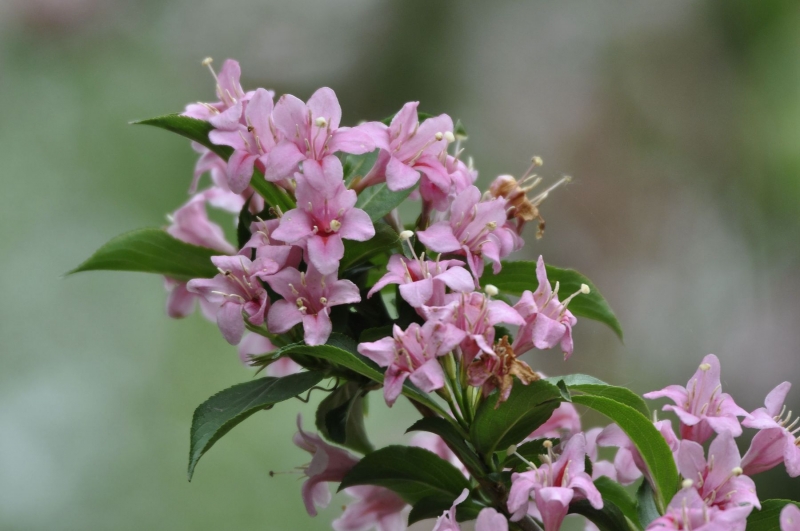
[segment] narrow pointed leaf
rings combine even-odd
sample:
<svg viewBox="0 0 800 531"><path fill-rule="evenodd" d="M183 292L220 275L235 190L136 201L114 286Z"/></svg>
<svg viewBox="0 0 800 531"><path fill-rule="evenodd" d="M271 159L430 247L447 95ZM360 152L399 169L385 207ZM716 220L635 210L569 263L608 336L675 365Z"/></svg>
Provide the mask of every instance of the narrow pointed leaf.
<svg viewBox="0 0 800 531"><path fill-rule="evenodd" d="M477 454L471 449L465 440L464 436L456 429L454 425L442 418L436 417L426 417L419 420L410 427L406 432L415 431L424 431L435 434L442 438L454 452L461 462L466 466L468 470L481 472L484 471L484 465Z"/></svg>
<svg viewBox="0 0 800 531"><path fill-rule="evenodd" d="M616 482L605 476L601 476L594 481L595 486L601 494L604 501L611 502L638 528L640 528L639 519L637 511L637 503L631 495L623 486Z"/></svg>
<svg viewBox="0 0 800 531"><path fill-rule="evenodd" d="M255 170L250 182L250 186L260 195L261 195L270 206L279 208L283 213L295 208L295 201L283 190L273 183L266 180L263 175L257 170Z"/></svg>
<svg viewBox="0 0 800 531"><path fill-rule="evenodd" d="M349 381L345 383L326 397L319 405L316 414L316 425L319 431L330 441L354 450L363 454L370 452L373 448L368 438L364 424L364 402L366 398L366 391L356 382Z"/></svg>
<svg viewBox="0 0 800 531"><path fill-rule="evenodd" d="M394 445L380 449L365 456L345 477L338 490L357 485L375 485L391 489L412 505L424 498L431 496L449 497L453 500L460 495L463 489L471 487L462 473L452 465L431 452L422 448Z"/></svg>
<svg viewBox="0 0 800 531"><path fill-rule="evenodd" d="M363 209L370 217L375 222L381 219L408 198L414 189L414 187L405 190L395 191L391 191L384 182L367 188L360 193L356 204L356 208Z"/></svg>
<svg viewBox="0 0 800 531"><path fill-rule="evenodd" d="M316 385L324 376L322 372L310 371L279 378L266 377L233 386L213 396L200 405L194 412L190 434L190 457L187 477L191 480L195 468L199 460L217 441L234 427L259 410L267 409L279 402L292 398Z"/></svg>
<svg viewBox="0 0 800 531"><path fill-rule="evenodd" d="M607 325L622 339L624 335L620 324L607 302L590 280L580 273L572 269L564 269L546 264L547 275L551 284L560 283L559 295L563 298L578 291L582 284L587 284L591 290L589 294L581 294L575 297L569 304L569 309L576 317L583 317L599 321ZM520 295L526 290L534 291L538 286L536 275L536 263L532 261L502 261L502 271L495 276L491 271L487 271L481 279L483 285L492 284L507 294Z"/></svg>
<svg viewBox="0 0 800 531"><path fill-rule="evenodd" d="M380 152L380 148L371 152L359 155L355 155L351 154L346 156L341 157L343 165L343 176L345 181L348 186L357 178L362 178L371 170L375 163Z"/></svg>
<svg viewBox="0 0 800 531"><path fill-rule="evenodd" d="M176 113L138 121L132 122L135 125L148 125L153 126L173 132L199 143L226 160L234 150L230 147L213 144L209 139L208 134L215 128L208 122L192 118Z"/></svg>
<svg viewBox="0 0 800 531"><path fill-rule="evenodd" d="M644 529L654 520L661 516L655 502L653 489L648 481L644 479L636 493L637 505L636 504L638 520Z"/></svg>
<svg viewBox="0 0 800 531"><path fill-rule="evenodd" d="M94 253L90 258L67 274L71 274L84 271L103 270L142 272L161 274L179 280L188 280L194 278L211 278L218 272L209 259L222 253L215 250L188 244L174 238L161 228L146 228L132 231L113 238Z"/></svg>
<svg viewBox="0 0 800 531"><path fill-rule="evenodd" d="M587 375L577 374L547 378L551 383L563 382L571 392L577 392L581 394L606 397L631 407L649 418L651 413L643 398L627 388L614 386L593 377Z"/></svg>

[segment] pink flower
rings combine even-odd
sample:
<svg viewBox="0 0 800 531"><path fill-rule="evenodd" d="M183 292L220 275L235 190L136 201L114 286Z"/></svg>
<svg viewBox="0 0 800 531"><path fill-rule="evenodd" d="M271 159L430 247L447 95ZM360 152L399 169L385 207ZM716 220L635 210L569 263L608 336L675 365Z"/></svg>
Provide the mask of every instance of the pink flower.
<svg viewBox="0 0 800 531"><path fill-rule="evenodd" d="M253 93L244 91L240 83L241 69L237 61L228 59L224 62L219 74L216 74L211 66L211 59L206 59L203 63L208 66L216 82L216 94L220 101L213 103L196 103L188 105L183 115L193 118L208 121L212 118L221 115L242 101L249 99ZM238 121L239 117L232 113L231 120Z"/></svg>
<svg viewBox="0 0 800 531"><path fill-rule="evenodd" d="M502 199L481 200L481 192L476 186L470 186L453 200L450 209L450 215L448 221L440 221L417 233L419 240L427 247L436 252L461 254L465 256L476 280L483 274L484 258L492 260L494 273L498 273L501 268L500 260L521 247L523 242L515 232L506 227L506 201Z"/></svg>
<svg viewBox="0 0 800 531"><path fill-rule="evenodd" d="M528 439L559 438L567 439L572 435L581 431L581 421L577 411L573 404L566 402L562 402L553 412L548 420L533 432L529 435Z"/></svg>
<svg viewBox="0 0 800 531"><path fill-rule="evenodd" d="M332 526L335 531L366 531L374 529L378 531L406 531L406 514L409 507L404 500L392 491L382 487L365 485L347 488L343 491L357 500L357 501L348 505L342 515L337 519L333 521Z"/></svg>
<svg viewBox="0 0 800 531"><path fill-rule="evenodd" d="M544 463L537 469L512 475L512 484L508 500L508 509L512 513L511 521L518 521L528 513L529 506L532 496L542 517L545 531L557 531L568 511L569 505L573 500L587 499L594 508L599 509L603 507L602 496L593 484L591 477L585 472L586 442L584 435L580 433L570 438L564 447L563 453L556 459L551 449Z"/></svg>
<svg viewBox="0 0 800 531"><path fill-rule="evenodd" d="M612 462L605 460L599 460L599 450L597 442L598 436L603 432L603 428L595 427L585 432L586 444L586 453L592 463L592 479L595 480L602 476L605 476L617 482L617 469Z"/></svg>
<svg viewBox="0 0 800 531"><path fill-rule="evenodd" d="M208 301L220 305L217 314L217 322L221 332L228 342L235 345L240 342L245 330L244 313L250 323L257 326L263 324L265 313L269 305L268 295L260 282L277 272L281 265L269 257L259 257L254 262L243 256L215 256L211 258L212 262L221 272L212 279L194 279L188 282L188 291L202 295Z"/></svg>
<svg viewBox="0 0 800 531"><path fill-rule="evenodd" d="M277 349L268 338L256 333L247 333L237 347L241 361L246 365L252 365L252 357L270 353ZM265 375L273 377L283 377L301 372L303 367L295 362L290 357L281 357L268 365L265 370Z"/></svg>
<svg viewBox="0 0 800 531"><path fill-rule="evenodd" d="M508 531L508 522L505 516L498 512L494 508L489 507L482 509L478 515L475 528L476 531Z"/></svg>
<svg viewBox="0 0 800 531"><path fill-rule="evenodd" d="M519 331L513 345L516 352L523 353L533 348L542 349L550 349L559 343L566 359L572 354L573 350L572 328L578 321L567 307L572 298L582 293L588 293L588 287L584 288L566 298L563 302L559 302L558 295L559 283L555 283L557 289L553 290L547 276L545 265L540 255L537 264L536 272L539 285L535 292L525 291L514 308L526 321Z"/></svg>
<svg viewBox="0 0 800 531"><path fill-rule="evenodd" d="M297 186L296 194L298 207L287 212L281 218L280 226L273 233L274 237L285 242L304 246L309 261L323 274L335 273L344 254L343 239L366 241L376 234L371 220L364 210L354 208L357 198L356 193L352 190L347 190L344 185L342 164L335 156L325 157L321 164L313 160L309 160L304 163L304 174L296 174Z"/></svg>
<svg viewBox="0 0 800 531"><path fill-rule="evenodd" d="M464 339L464 332L451 325L435 321L428 321L422 326L414 322L404 331L394 324L393 337L384 338L374 342L366 342L358 345L358 352L372 360L382 367L387 367L384 383L384 395L387 403L390 407L401 393L404 381L408 378L417 386L425 392L431 392L444 386L444 373L437 359L453 350Z"/></svg>
<svg viewBox="0 0 800 531"><path fill-rule="evenodd" d="M453 503L450 509L444 512L441 516L437 518L436 522L432 531L461 531L456 519L456 506L465 501L469 493L469 489L464 489L457 499Z"/></svg>
<svg viewBox="0 0 800 531"><path fill-rule="evenodd" d="M369 129L376 141L376 145L381 151L375 164L362 182L362 187L373 185L385 181L389 189L394 191L408 189L418 182L421 174L432 177L434 181L448 178L448 171L437 158L445 149L452 138L453 124L452 119L444 114L427 119L420 126L417 112L418 102L409 102L394 116L388 128L378 123L369 124Z"/></svg>
<svg viewBox="0 0 800 531"><path fill-rule="evenodd" d="M353 128L339 127L341 119L341 110L337 97L332 89L324 87L317 90L306 103L291 95L283 95L277 103L272 114L275 128L279 131L283 138L270 153L266 162L265 177L270 181L277 181L290 176L296 171L299 163L310 160L321 162L325 157L340 151L353 154L369 153L375 149L375 142L368 127L360 126Z"/></svg>
<svg viewBox="0 0 800 531"><path fill-rule="evenodd" d="M431 157L423 157L416 167L422 171L422 177L420 184L419 192L424 201L440 212L447 211L454 196L461 193L473 184L477 178L477 172L462 161L448 154L443 150L438 159Z"/></svg>
<svg viewBox="0 0 800 531"><path fill-rule="evenodd" d="M651 481L651 477L649 471L638 449L617 424L610 424L597 436L597 444L602 447L614 446L618 448L614 461L618 482L624 485L631 484L643 474ZM675 457L679 447L680 442L674 432L670 420L662 420L654 423L654 425L664 438Z"/></svg>
<svg viewBox="0 0 800 531"><path fill-rule="evenodd" d="M785 399L791 387L790 382L783 382L776 387L767 395L764 408L759 408L751 413L751 417L741 421L744 426L761 430L754 436L750 447L743 460L743 467L746 473L750 475L770 469L783 461L788 474L792 477L800 476L800 437L797 437L799 419L792 420L791 411L786 413Z"/></svg>
<svg viewBox="0 0 800 531"><path fill-rule="evenodd" d="M744 475L738 448L731 433L725 430L713 440L709 448L707 461L704 455L704 450L700 444L690 440L681 440L676 459L679 471L683 477L694 482L694 486L707 505L716 506L722 509L748 504L761 508L752 479Z"/></svg>
<svg viewBox="0 0 800 531"><path fill-rule="evenodd" d="M290 266L265 279L273 290L285 298L275 302L270 309L268 316L268 327L271 332L280 334L288 331L297 324L302 323L304 328L306 345L320 345L326 342L332 330L332 324L330 318L330 308L337 305L355 303L361 301L358 287L349 280L337 280L336 274L323 275L310 264L306 272L301 272Z"/></svg>
<svg viewBox="0 0 800 531"><path fill-rule="evenodd" d="M654 520L647 526L647 531L655 531L667 529L671 530L694 531L745 531L747 517L753 509L752 505L730 507L724 510L706 505L694 487L688 486L677 493L669 504L665 515Z"/></svg>
<svg viewBox="0 0 800 531"><path fill-rule="evenodd" d="M313 455L312 460L304 469L304 473L308 478L302 486L302 496L307 511L310 516L316 516L318 507L322 508L327 507L331 499L331 493L325 482L341 482L345 476L359 460L348 452L342 449L332 446L325 442L316 434L304 432L302 428L302 417L298 415L297 422L298 430L293 439L294 444Z"/></svg>
<svg viewBox="0 0 800 531"><path fill-rule="evenodd" d="M780 526L781 531L800 531L800 509L793 503L788 503L782 510L780 516Z"/></svg>
<svg viewBox="0 0 800 531"><path fill-rule="evenodd" d="M644 398L653 399L665 397L674 401L675 405L664 405L663 410L672 410L681 421L681 438L703 443L708 439L712 432L720 433L727 430L735 437L741 436L742 430L737 417L741 416L748 417L748 413L734 403L731 396L721 392L719 359L714 354L708 354L694 375L689 381L686 388L676 385L669 386L661 390L644 394Z"/></svg>
<svg viewBox="0 0 800 531"><path fill-rule="evenodd" d="M471 292L474 288L474 282L471 275L462 266L463 262L456 260L440 260L434 261L421 259L411 260L396 253L390 257L387 267L387 273L379 280L375 284L369 292L368 298L389 284L398 284L401 297L413 307L418 308L424 305L431 306L445 305L445 287L457 292Z"/></svg>

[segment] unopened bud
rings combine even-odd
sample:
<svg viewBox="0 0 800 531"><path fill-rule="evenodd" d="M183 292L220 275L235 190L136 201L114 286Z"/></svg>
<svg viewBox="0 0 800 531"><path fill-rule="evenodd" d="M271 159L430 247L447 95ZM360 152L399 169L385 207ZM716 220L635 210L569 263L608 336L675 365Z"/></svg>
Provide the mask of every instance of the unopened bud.
<svg viewBox="0 0 800 531"><path fill-rule="evenodd" d="M444 134L442 132L439 132L435 133L435 139L438 141L442 140L444 138Z"/></svg>
<svg viewBox="0 0 800 531"><path fill-rule="evenodd" d="M685 479L682 483L682 488L687 489L692 487L694 483L693 480L689 479Z"/></svg>
<svg viewBox="0 0 800 531"><path fill-rule="evenodd" d="M409 240L410 238L414 236L414 232L410 230L405 230L401 232L400 231L399 238L400 240L405 241Z"/></svg>
<svg viewBox="0 0 800 531"><path fill-rule="evenodd" d="M326 119L323 117L320 117L316 118L315 123L318 127L322 128L326 127L328 123Z"/></svg>
<svg viewBox="0 0 800 531"><path fill-rule="evenodd" d="M584 283L585 284L581 284L580 291L583 294L589 294L591 290L589 286L588 285Z"/></svg>
<svg viewBox="0 0 800 531"><path fill-rule="evenodd" d="M448 143L451 143L455 141L455 136L452 131L448 131L444 133L444 137Z"/></svg>
<svg viewBox="0 0 800 531"><path fill-rule="evenodd" d="M499 292L498 288L496 286L489 284L488 284L484 287L484 291L488 296L492 297L496 296Z"/></svg>

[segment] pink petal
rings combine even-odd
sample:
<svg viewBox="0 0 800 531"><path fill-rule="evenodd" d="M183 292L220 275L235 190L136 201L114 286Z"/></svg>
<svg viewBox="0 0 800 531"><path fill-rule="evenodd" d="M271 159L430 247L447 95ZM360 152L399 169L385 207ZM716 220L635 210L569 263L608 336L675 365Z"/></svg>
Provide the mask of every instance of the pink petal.
<svg viewBox="0 0 800 531"><path fill-rule="evenodd" d="M642 396L647 399L653 400L664 397L672 400L676 404L683 405L688 399L688 395L687 391L684 387L677 385L671 385L661 390L646 393Z"/></svg>
<svg viewBox="0 0 800 531"><path fill-rule="evenodd" d="M432 225L425 230L416 233L417 237L425 246L434 251L439 252L451 252L459 250L461 246L454 234L449 222L439 222Z"/></svg>
<svg viewBox="0 0 800 531"><path fill-rule="evenodd" d="M787 473L792 478L800 476L800 447L798 447L793 435L789 434L787 437L787 443L784 452L784 462Z"/></svg>
<svg viewBox="0 0 800 531"><path fill-rule="evenodd" d="M777 465L784 461L785 448L787 443L787 439L782 428L771 428L757 432L753 438L749 448L741 462L741 466L745 474L749 476L772 469Z"/></svg>
<svg viewBox="0 0 800 531"><path fill-rule="evenodd" d="M294 143L284 140L277 144L269 153L265 167L265 177L267 181L275 182L291 176L298 170L298 164L306 159L306 155L300 151Z"/></svg>
<svg viewBox="0 0 800 531"><path fill-rule="evenodd" d="M302 313L298 310L296 304L285 300L279 300L272 305L268 313L268 329L274 333L283 333L288 331L294 326L302 321L303 317Z"/></svg>
<svg viewBox="0 0 800 531"><path fill-rule="evenodd" d="M187 317L193 313L195 306L197 295L188 291L185 283L176 283L169 292L166 307L168 316L175 319Z"/></svg>
<svg viewBox="0 0 800 531"><path fill-rule="evenodd" d="M408 372L396 370L392 364L387 370L385 374L384 385L384 394L385 400L388 406L391 407L401 393L405 379L409 376Z"/></svg>
<svg viewBox="0 0 800 531"><path fill-rule="evenodd" d="M242 308L241 304L229 301L222 304L217 313L217 323L224 338L232 345L236 345L240 342L245 330L245 326L242 314Z"/></svg>
<svg viewBox="0 0 800 531"><path fill-rule="evenodd" d="M287 211L281 218L279 227L274 230L272 236L276 239L288 243L294 243L313 235L313 218L304 210L297 208Z"/></svg>
<svg viewBox="0 0 800 531"><path fill-rule="evenodd" d="M228 185L232 192L237 193L242 193L246 189L250 182L253 174L256 157L245 151L236 150L231 156L228 161L227 172Z"/></svg>
<svg viewBox="0 0 800 531"><path fill-rule="evenodd" d="M573 490L568 488L554 487L544 487L536 491L535 496L536 504L542 516L542 521L544 525L544 531L558 531L568 511L569 504L573 497Z"/></svg>
<svg viewBox="0 0 800 531"><path fill-rule="evenodd" d="M330 129L334 130L338 128L341 120L341 108L338 99L333 90L327 87L321 87L308 99L307 106L311 112L312 120L321 117L325 118L329 125Z"/></svg>
<svg viewBox="0 0 800 531"><path fill-rule="evenodd" d="M325 275L336 272L339 266L340 261L344 255L344 247L341 236L337 234L333 234L326 236L314 235L308 238L306 248L309 260L318 271Z"/></svg>
<svg viewBox="0 0 800 531"><path fill-rule="evenodd" d="M420 367L410 374L410 380L418 387L425 392L429 393L444 386L444 373L440 364L436 359L431 359L425 363Z"/></svg>
<svg viewBox="0 0 800 531"><path fill-rule="evenodd" d="M405 190L411 187L417 183L420 177L419 172L401 161L397 158L392 156L389 161L386 168L386 182L389 189L393 191Z"/></svg>
<svg viewBox="0 0 800 531"><path fill-rule="evenodd" d="M399 285L399 291L403 299L411 306L415 308L423 306L430 300L433 294L433 283L431 279L425 279L418 281Z"/></svg>
<svg viewBox="0 0 800 531"><path fill-rule="evenodd" d="M353 208L343 215L341 222L342 224L338 234L343 238L358 241L366 241L371 239L375 234L375 230L372 222L369 216L364 210Z"/></svg>
<svg viewBox="0 0 800 531"><path fill-rule="evenodd" d="M256 333L249 333L244 336L238 346L238 353L243 363L249 365L251 357L265 354L271 352L276 349L269 339Z"/></svg>
<svg viewBox="0 0 800 531"><path fill-rule="evenodd" d="M676 463L679 471L684 478L689 478L696 482L706 468L706 462L703 447L694 441L682 440L676 456ZM730 473L729 469L726 473Z"/></svg>
<svg viewBox="0 0 800 531"><path fill-rule="evenodd" d="M793 503L789 503L781 510L780 517L780 525L781 531L800 531L800 509Z"/></svg>
<svg viewBox="0 0 800 531"><path fill-rule="evenodd" d="M368 122L361 124L354 128L359 130L369 135L376 148L388 151L390 150L389 144L388 127L384 124L380 122L376 122Z"/></svg>
<svg viewBox="0 0 800 531"><path fill-rule="evenodd" d="M304 339L307 345L313 346L325 344L329 337L332 331L332 324L328 314L323 312L313 315L303 315L302 319L305 335Z"/></svg>
<svg viewBox="0 0 800 531"><path fill-rule="evenodd" d="M508 522L504 516L496 511L495 509L487 507L481 510L478 516L476 523L475 531L508 531Z"/></svg>
<svg viewBox="0 0 800 531"><path fill-rule="evenodd" d="M353 154L362 154L374 151L376 147L373 139L370 133L357 127L355 128L341 128L335 131L328 143L328 153L343 152Z"/></svg>
<svg viewBox="0 0 800 531"><path fill-rule="evenodd" d="M301 100L292 95L287 94L280 97L273 110L273 121L277 129L289 139L301 140L297 136L298 127L301 134L305 134L307 125L308 118L307 107Z"/></svg>
<svg viewBox="0 0 800 531"><path fill-rule="evenodd" d="M566 331L565 325L541 313L539 313L533 323L531 332L532 336L532 342L537 349L550 349L561 341Z"/></svg>
<svg viewBox="0 0 800 531"><path fill-rule="evenodd" d="M781 413L781 409L791 388L791 383L787 381L775 387L767 396L765 400L766 411L773 417L777 416Z"/></svg>
<svg viewBox="0 0 800 531"><path fill-rule="evenodd" d="M387 367L392 364L395 358L395 341L393 337L386 337L374 342L368 342L360 343L357 348L359 353L369 358L382 367Z"/></svg>
<svg viewBox="0 0 800 531"><path fill-rule="evenodd" d="M325 281L328 282L328 288L326 292L326 296L328 301L328 306L334 306L344 304L350 304L360 302L361 299L358 287L352 282L348 280L337 280L330 283L330 278Z"/></svg>

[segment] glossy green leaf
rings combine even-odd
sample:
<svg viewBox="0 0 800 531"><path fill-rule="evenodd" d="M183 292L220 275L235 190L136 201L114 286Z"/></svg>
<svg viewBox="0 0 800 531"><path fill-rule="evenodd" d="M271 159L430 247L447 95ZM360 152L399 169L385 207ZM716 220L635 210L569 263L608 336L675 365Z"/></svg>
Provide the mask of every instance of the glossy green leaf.
<svg viewBox="0 0 800 531"><path fill-rule="evenodd" d="M132 122L135 125L148 125L153 126L173 132L199 143L218 155L226 161L233 151L232 147L226 146L222 146L214 144L209 140L208 135L214 128L209 122L192 118L175 113L144 120Z"/></svg>
<svg viewBox="0 0 800 531"><path fill-rule="evenodd" d="M498 451L504 451L512 444L517 444L547 420L561 401L561 393L555 385L544 380L537 380L526 386L516 382L507 401L495 409L499 394L490 395L479 407L471 427L470 437L478 452L485 455Z"/></svg>
<svg viewBox="0 0 800 531"><path fill-rule="evenodd" d="M648 468L656 486L655 498L657 507L662 512L677 490L678 482L678 473L671 450L661 434L655 427L650 419L631 407L606 397L589 395L577 395L573 397L573 403L584 405L603 414L618 424L621 429L626 433L639 451Z"/></svg>
<svg viewBox="0 0 800 531"><path fill-rule="evenodd" d="M575 297L569 304L569 309L575 316L588 318L599 321L607 325L622 339L623 335L621 326L607 302L594 285L587 277L572 269L564 269L552 266L546 265L548 279L553 286L557 280L560 284L559 295L561 299L580 290L581 284L587 284L591 290L589 294L581 294ZM503 292L514 295L521 295L524 290L534 291L538 286L538 281L536 275L536 262L530 261L502 261L502 271L495 276L490 269L486 271L481 279L483 285L492 284Z"/></svg>
<svg viewBox="0 0 800 531"><path fill-rule="evenodd" d="M593 523L602 531L635 531L636 529L627 521L625 516L619 508L612 502L604 500L604 506L600 509L596 509L586 500L581 500L576 502L572 502L569 507L569 513L582 515Z"/></svg>
<svg viewBox="0 0 800 531"><path fill-rule="evenodd" d="M563 381L571 392L576 392L586 395L599 396L609 398L626 405L630 406L649 418L651 413L643 398L629 389L610 385L596 378L587 375L577 374L547 378L552 383Z"/></svg>
<svg viewBox="0 0 800 531"><path fill-rule="evenodd" d="M391 191L384 182L365 189L360 193L355 207L362 209L369 215L373 222L375 222L381 219L408 198L414 189L414 187L405 190L397 191Z"/></svg>
<svg viewBox="0 0 800 531"><path fill-rule="evenodd" d="M602 476L593 482L605 501L613 503L637 528L640 527L636 501L624 487L618 483L605 476Z"/></svg>
<svg viewBox="0 0 800 531"><path fill-rule="evenodd" d="M793 504L800 507L800 502L796 501L781 499L769 499L761 502L762 507L761 510L754 509L747 520L747 531L781 531L780 522L780 513L787 504Z"/></svg>
<svg viewBox="0 0 800 531"><path fill-rule="evenodd" d="M399 247L399 238L396 232L388 225L382 222L374 222L375 234L371 239L362 242L358 241L348 240L344 240L345 248L344 256L340 262L340 270L344 271L365 262L376 255L389 252L398 247Z"/></svg>
<svg viewBox="0 0 800 531"><path fill-rule="evenodd" d="M660 516L654 497L655 495L649 482L644 478L636 494L637 506L637 515L642 528L646 528L651 522Z"/></svg>
<svg viewBox="0 0 800 531"><path fill-rule="evenodd" d="M462 433L451 423L439 417L426 417L419 420L410 427L406 432L415 431L424 431L436 434L442 438L454 452L459 459L468 469L474 473L480 473L484 471L485 466L473 449L469 447Z"/></svg>
<svg viewBox="0 0 800 531"><path fill-rule="evenodd" d="M462 493L463 489L471 487L462 473L451 464L429 451L421 448L395 445L380 449L365 456L345 477L338 490L357 485L375 485L391 489L412 505L427 497L435 496L456 498Z"/></svg>
<svg viewBox="0 0 800 531"><path fill-rule="evenodd" d="M251 178L250 185L258 194L262 196L267 204L271 206L280 208L281 212L285 213L296 207L295 201L282 189L273 183L266 180L260 172L256 170Z"/></svg>
<svg viewBox="0 0 800 531"><path fill-rule="evenodd" d="M195 278L209 278L219 273L209 259L220 252L212 249L191 245L176 239L163 230L155 228L147 228L129 232L113 238L94 253L90 258L67 274L71 274L84 271L106 270L142 272L161 274L179 280L187 280Z"/></svg>
<svg viewBox="0 0 800 531"><path fill-rule="evenodd" d="M445 496L436 495L424 498L415 503L408 517L408 525L412 525L421 520L437 518L450 509L455 499L451 495ZM469 497L456 507L456 521L461 522L475 520L480 512L484 507Z"/></svg>
<svg viewBox="0 0 800 531"><path fill-rule="evenodd" d="M364 402L367 391L357 382L350 381L345 383L322 400L316 411L316 425L318 429L328 440L361 453L369 453L373 448L368 438L364 424Z"/></svg>
<svg viewBox="0 0 800 531"><path fill-rule="evenodd" d="M343 175L345 183L349 186L356 178L363 178L373 168L381 149L377 149L372 152L359 155L350 154L345 156L339 155L342 159L343 169Z"/></svg>
<svg viewBox="0 0 800 531"><path fill-rule="evenodd" d="M244 420L261 409L267 409L279 402L292 398L316 385L325 375L320 372L303 372L281 378L266 377L236 385L218 393L201 404L194 412L190 433L190 453L188 476L190 480L199 460L219 439Z"/></svg>

